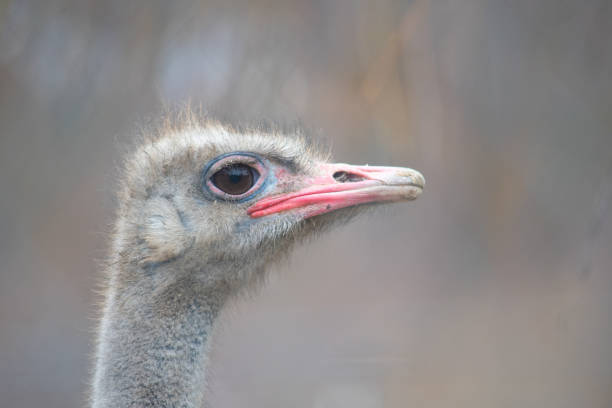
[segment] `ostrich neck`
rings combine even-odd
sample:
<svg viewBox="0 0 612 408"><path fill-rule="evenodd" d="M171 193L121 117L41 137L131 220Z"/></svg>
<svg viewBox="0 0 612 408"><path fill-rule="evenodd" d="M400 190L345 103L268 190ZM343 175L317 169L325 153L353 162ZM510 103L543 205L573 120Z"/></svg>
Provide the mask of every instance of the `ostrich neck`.
<svg viewBox="0 0 612 408"><path fill-rule="evenodd" d="M212 287L195 273L173 271L170 264L157 267L163 269L147 276L146 270L136 267L130 271L117 270L112 273L99 335L92 399L93 408L120 407L199 407L203 405L206 382L207 355L214 321L229 293L227 286L219 285ZM141 277L136 285L131 279L137 275ZM121 279L131 284L121 284Z"/></svg>

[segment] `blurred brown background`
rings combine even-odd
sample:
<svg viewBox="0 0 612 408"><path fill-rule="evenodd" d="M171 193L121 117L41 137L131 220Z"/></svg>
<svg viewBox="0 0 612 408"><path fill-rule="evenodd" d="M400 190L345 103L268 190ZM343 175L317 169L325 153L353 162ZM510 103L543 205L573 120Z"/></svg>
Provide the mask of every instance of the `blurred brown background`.
<svg viewBox="0 0 612 408"><path fill-rule="evenodd" d="M289 265L282 266L259 296L239 302L225 314L213 353L212 407L402 408L407 407L612 407L612 3L607 0L567 1L496 0L168 2L169 1L1 1L0 6L0 406L5 407L83 407L90 369L99 260L104 259L114 205L115 169L123 147L139 127L170 107L192 100L228 119L301 121L331 141L338 161L411 166L424 172L428 183L425 194L415 203L396 205L365 218L300 249Z"/></svg>

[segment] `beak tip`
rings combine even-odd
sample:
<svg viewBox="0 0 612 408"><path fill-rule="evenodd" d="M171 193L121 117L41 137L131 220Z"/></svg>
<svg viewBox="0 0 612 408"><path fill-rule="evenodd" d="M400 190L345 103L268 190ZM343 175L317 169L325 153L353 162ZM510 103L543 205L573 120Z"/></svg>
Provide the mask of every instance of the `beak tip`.
<svg viewBox="0 0 612 408"><path fill-rule="evenodd" d="M415 177L415 184L423 190L424 190L426 183L426 181L424 177L420 172L416 172Z"/></svg>

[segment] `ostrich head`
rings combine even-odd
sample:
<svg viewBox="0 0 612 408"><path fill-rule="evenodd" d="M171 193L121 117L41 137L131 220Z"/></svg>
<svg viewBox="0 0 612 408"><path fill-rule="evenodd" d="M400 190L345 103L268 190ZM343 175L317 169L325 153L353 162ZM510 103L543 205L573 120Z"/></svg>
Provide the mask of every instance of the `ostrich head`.
<svg viewBox="0 0 612 408"><path fill-rule="evenodd" d="M229 289L250 282L269 261L285 252L294 241L308 236L341 220L346 220L368 204L415 199L422 191L425 179L419 172L406 168L363 166L329 163L328 158L297 134L288 135L255 131L240 132L216 123L206 123L168 133L142 146L128 163L122 197L122 205L118 230L118 253L126 255L119 261L137 263L150 272L171 264L173 270L202 270L202 278L212 285L221 284Z"/></svg>
<svg viewBox="0 0 612 408"><path fill-rule="evenodd" d="M92 398L94 408L143 406L162 407L176 406L197 407L204 401L207 352L214 321L229 296L256 281L270 261L286 253L291 244L353 214L368 204L415 199L421 192L425 182L421 174L412 169L334 164L298 136L254 131L240 132L211 122L166 131L157 139L144 143L127 163L116 224L105 304L100 326Z"/></svg>

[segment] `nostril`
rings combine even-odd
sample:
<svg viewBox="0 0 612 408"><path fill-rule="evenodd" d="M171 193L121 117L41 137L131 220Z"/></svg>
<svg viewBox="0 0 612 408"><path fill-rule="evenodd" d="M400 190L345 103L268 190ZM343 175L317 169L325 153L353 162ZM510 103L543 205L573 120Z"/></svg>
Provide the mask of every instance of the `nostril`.
<svg viewBox="0 0 612 408"><path fill-rule="evenodd" d="M351 173L344 171L338 171L333 174L333 178L338 182L341 183L352 182L356 182L363 181L364 179L365 178L357 174Z"/></svg>

